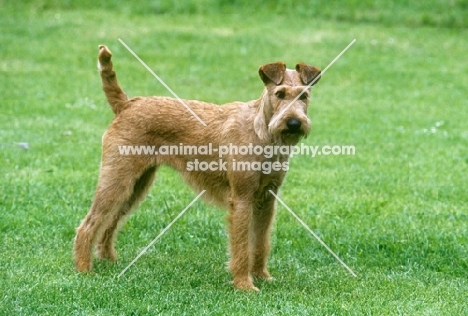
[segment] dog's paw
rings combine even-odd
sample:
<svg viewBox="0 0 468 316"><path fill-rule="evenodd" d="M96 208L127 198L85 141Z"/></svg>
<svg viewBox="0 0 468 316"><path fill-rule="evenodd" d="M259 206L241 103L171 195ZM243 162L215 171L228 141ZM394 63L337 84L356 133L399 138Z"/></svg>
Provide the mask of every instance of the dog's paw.
<svg viewBox="0 0 468 316"><path fill-rule="evenodd" d="M274 279L266 269L264 270L256 271L252 271L252 275L257 278L262 280L269 281L274 281Z"/></svg>
<svg viewBox="0 0 468 316"><path fill-rule="evenodd" d="M260 290L260 289L252 284L249 285L247 284L243 285L235 285L235 288L238 290L249 292L259 292Z"/></svg>
<svg viewBox="0 0 468 316"><path fill-rule="evenodd" d="M91 271L92 267L92 265L91 261L87 260L76 260L75 265L76 270L79 272L87 272Z"/></svg>
<svg viewBox="0 0 468 316"><path fill-rule="evenodd" d="M117 253L114 248L106 246L107 245L98 245L97 248L97 254L100 259L107 260L114 262L118 261L117 260Z"/></svg>
<svg viewBox="0 0 468 316"><path fill-rule="evenodd" d="M246 278L248 279L235 279L233 282L235 288L239 290L251 292L259 292L260 290L256 286L255 287L251 278Z"/></svg>

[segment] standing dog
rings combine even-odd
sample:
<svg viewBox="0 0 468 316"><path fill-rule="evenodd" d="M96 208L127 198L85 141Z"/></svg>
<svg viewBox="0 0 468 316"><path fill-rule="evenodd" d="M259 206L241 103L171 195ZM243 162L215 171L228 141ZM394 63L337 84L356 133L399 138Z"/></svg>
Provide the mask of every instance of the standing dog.
<svg viewBox="0 0 468 316"><path fill-rule="evenodd" d="M253 277L271 280L266 264L270 248L269 234L275 211L275 199L269 190L276 194L283 181L288 165L288 155L276 152L271 155L258 155L250 151L243 154L232 149L242 146L256 149L282 145L292 146L308 135L311 125L307 113L310 89L304 89L320 78L320 69L301 63L297 64L294 70L286 69L285 63L279 62L260 66L259 75L265 86L259 99L245 103L235 102L220 106L200 101L188 100L183 101L207 126L203 126L178 100L166 97L138 97L129 99L118 84L111 60L112 55L106 46L100 46L98 62L104 92L115 116L111 124L103 136L101 170L93 203L89 212L77 230L74 247L74 255L77 271L89 271L92 267L92 255L93 245L97 244L97 253L100 258L116 261L114 244L118 230L124 220L147 194L159 165L168 165L181 173L186 181L197 191L206 190L203 198L229 210L230 259L229 267L234 279L234 286L239 289L259 291L253 282ZM168 155L126 155L119 152L119 147L147 145L157 148L181 146L183 143L192 146L211 146L216 149L224 146L232 151L224 156L222 162L217 151L202 154L194 152ZM219 163L218 170L211 168L203 170L193 168L193 161L201 161L214 166ZM270 166L268 171L248 167L253 166ZM243 169L239 168L239 163L243 163Z"/></svg>

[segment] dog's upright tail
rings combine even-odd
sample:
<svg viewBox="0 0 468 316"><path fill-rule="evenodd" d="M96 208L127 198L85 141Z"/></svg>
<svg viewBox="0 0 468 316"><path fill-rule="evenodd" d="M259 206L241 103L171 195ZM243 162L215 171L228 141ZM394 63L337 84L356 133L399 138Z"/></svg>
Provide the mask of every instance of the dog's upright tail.
<svg viewBox="0 0 468 316"><path fill-rule="evenodd" d="M126 107L128 98L127 96L121 88L118 83L115 71L113 69L113 65L111 59L112 54L110 50L104 45L99 45L98 65L98 69L99 69L102 81L102 86L109 104L115 114L118 114Z"/></svg>

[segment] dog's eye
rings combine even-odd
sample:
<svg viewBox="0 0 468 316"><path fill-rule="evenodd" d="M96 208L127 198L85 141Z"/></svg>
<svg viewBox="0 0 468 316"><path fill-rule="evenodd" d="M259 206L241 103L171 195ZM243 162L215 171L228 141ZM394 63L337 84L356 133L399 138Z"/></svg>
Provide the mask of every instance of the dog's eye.
<svg viewBox="0 0 468 316"><path fill-rule="evenodd" d="M285 97L285 92L281 90L280 90L275 93L275 94L278 99L284 99Z"/></svg>
<svg viewBox="0 0 468 316"><path fill-rule="evenodd" d="M306 100L308 97L309 96L305 93L303 93L299 96L299 100Z"/></svg>

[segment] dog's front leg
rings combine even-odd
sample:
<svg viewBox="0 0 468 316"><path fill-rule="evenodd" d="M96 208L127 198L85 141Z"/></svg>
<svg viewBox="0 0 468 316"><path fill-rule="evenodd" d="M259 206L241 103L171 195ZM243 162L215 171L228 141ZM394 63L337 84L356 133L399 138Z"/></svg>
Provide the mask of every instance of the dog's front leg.
<svg viewBox="0 0 468 316"><path fill-rule="evenodd" d="M230 258L229 267L234 279L233 282L235 287L239 289L259 291L259 289L254 286L252 277L250 273L250 267L249 234L253 211L252 202L247 199L232 197L230 202L229 227L231 260Z"/></svg>
<svg viewBox="0 0 468 316"><path fill-rule="evenodd" d="M263 202L254 209L251 228L251 260L252 264L251 269L253 276L266 280L273 280L267 269L267 261L270 250L270 233L272 224L275 214L275 198L268 192L266 192L266 197Z"/></svg>

